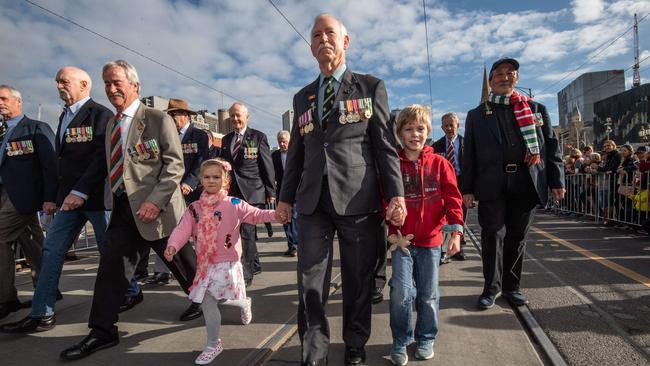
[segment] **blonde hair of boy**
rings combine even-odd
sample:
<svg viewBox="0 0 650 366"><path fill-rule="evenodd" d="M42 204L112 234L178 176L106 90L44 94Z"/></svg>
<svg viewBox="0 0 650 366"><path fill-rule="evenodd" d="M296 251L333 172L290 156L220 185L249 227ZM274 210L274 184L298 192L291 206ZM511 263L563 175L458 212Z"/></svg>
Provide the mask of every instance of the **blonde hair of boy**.
<svg viewBox="0 0 650 366"><path fill-rule="evenodd" d="M403 128L409 123L414 122L418 124L424 124L427 130L427 136L431 133L432 129L431 120L431 116L430 118L431 111L429 107L417 104L413 104L406 107L400 111L397 117L396 122L396 128L398 136Z"/></svg>

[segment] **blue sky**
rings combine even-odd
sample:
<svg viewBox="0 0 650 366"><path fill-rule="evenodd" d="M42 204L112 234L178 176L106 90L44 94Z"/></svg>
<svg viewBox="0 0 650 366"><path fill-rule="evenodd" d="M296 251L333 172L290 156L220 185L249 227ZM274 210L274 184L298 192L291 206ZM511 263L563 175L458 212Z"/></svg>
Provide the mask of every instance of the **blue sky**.
<svg viewBox="0 0 650 366"><path fill-rule="evenodd" d="M595 57L598 47L614 39L632 25L632 14L636 12L640 18L650 12L650 1L615 0L533 1L501 2L477 1L426 1L433 95L429 95L427 60L422 2L418 0L394 0L316 1L272 0L307 39L314 15L328 11L344 21L352 38L347 57L347 65L356 72L371 73L385 80L391 108L399 108L412 103L432 104L435 138L442 136L438 117L446 111L456 111L463 121L467 111L478 104L483 68L502 56L516 57L521 63L519 86L532 88L536 99L549 107L553 124L557 124L557 92L582 73L608 69L628 69L633 65L632 32L626 35ZM273 146L275 134L281 126L281 114L291 107L293 93L317 77L318 69L307 45L268 2L263 0L213 1L116 0L110 1L30 0L176 70L252 105L250 125L268 133ZM135 65L140 75L143 96L155 95L188 99L192 108L214 110L227 107L236 100L196 83L161 66L50 14L25 1L15 0L0 7L0 42L3 46L3 56L0 60L0 82L17 87L23 94L26 113L35 118L40 103L42 119L55 126L62 103L58 98L53 80L57 70L68 64L87 69L94 81L93 98L108 105L103 91L100 70L105 62L119 58L128 60ZM641 60L650 55L650 21L650 16L639 24ZM642 81L647 82L650 71L650 58L641 64ZM561 82L552 85L587 60L586 65ZM632 73L629 69L625 74L629 89Z"/></svg>

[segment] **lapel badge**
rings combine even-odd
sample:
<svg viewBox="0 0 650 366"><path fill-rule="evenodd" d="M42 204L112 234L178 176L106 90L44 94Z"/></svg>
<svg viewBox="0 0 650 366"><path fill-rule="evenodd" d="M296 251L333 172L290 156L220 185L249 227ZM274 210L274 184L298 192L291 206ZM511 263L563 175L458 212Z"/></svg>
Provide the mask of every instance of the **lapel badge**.
<svg viewBox="0 0 650 366"><path fill-rule="evenodd" d="M538 127L540 127L544 125L543 117L541 113L535 113L535 125Z"/></svg>

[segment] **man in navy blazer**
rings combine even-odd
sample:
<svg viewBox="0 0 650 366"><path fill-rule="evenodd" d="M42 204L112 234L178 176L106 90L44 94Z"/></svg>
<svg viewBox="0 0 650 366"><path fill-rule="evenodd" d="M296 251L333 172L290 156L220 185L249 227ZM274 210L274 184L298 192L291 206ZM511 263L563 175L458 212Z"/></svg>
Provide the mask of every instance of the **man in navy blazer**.
<svg viewBox="0 0 650 366"><path fill-rule="evenodd" d="M21 304L17 297L17 291L14 283L15 277L14 253L10 245L20 237L21 246L32 269L32 277L35 287L41 266L43 234L38 217L38 211L42 210L49 214L54 213L57 187L56 174L56 161L53 145L54 135L51 129L46 123L28 118L22 112L22 98L20 92L14 88L6 85L0 85L0 113L3 118L0 127L0 319L21 308ZM31 235L23 235L26 231Z"/></svg>
<svg viewBox="0 0 650 366"><path fill-rule="evenodd" d="M114 115L109 109L89 98L93 82L87 72L76 67L64 67L58 71L55 79L58 92L65 105L60 117L55 140L56 163L58 188L56 202L59 211L55 214L43 246L43 265L33 299L32 309L29 315L20 321L3 325L0 331L12 333L28 333L52 329L55 325L54 307L57 295L57 289L65 255L88 220L92 223L98 248L101 253L104 244L107 220L106 209L104 202L104 188L107 174L104 153L104 144L106 124ZM135 282L136 294L139 290Z"/></svg>
<svg viewBox="0 0 650 366"><path fill-rule="evenodd" d="M432 144L435 153L443 156L453 164L456 175L459 186L462 169L463 147L464 141L463 136L458 134L459 124L459 119L456 113L450 112L444 114L441 118L441 127L445 135ZM461 250L451 257L457 260L465 260L466 256L461 246ZM450 257L444 251L439 263L443 264L449 262ZM463 204L463 220L466 217L467 209ZM464 238L461 238L461 245L466 245Z"/></svg>
<svg viewBox="0 0 650 366"><path fill-rule="evenodd" d="M233 169L229 195L241 198L248 203L260 208L267 204L275 203L274 171L267 137L263 132L248 127L249 112L245 105L235 102L229 109L229 118L235 130L223 137L221 155L223 159L231 163ZM241 224L242 252L242 262L246 284L250 285L255 274L261 273L261 267L257 251L255 235L256 231L255 225Z"/></svg>
<svg viewBox="0 0 650 366"><path fill-rule="evenodd" d="M515 87L519 79L519 62L511 58L503 58L493 63L489 75L491 91L486 101L468 112L465 124L465 142L462 163L463 168L460 188L465 206L471 209L478 200L478 218L481 229L481 237L484 287L477 304L481 310L493 307L497 297L502 295L515 306L527 304L528 300L520 290L526 236L534 215L533 211L536 206L546 204L550 187L554 201L562 199L565 195L562 158L558 142L545 106L517 93Z"/></svg>

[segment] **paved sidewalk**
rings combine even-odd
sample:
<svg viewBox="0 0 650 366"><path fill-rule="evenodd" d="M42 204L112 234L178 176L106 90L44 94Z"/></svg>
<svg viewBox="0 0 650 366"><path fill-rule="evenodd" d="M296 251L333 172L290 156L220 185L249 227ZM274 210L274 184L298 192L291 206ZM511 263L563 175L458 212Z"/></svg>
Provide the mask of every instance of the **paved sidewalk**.
<svg viewBox="0 0 650 366"><path fill-rule="evenodd" d="M447 364L452 365L491 364L512 365L533 365L541 363L527 336L509 306L501 298L494 308L484 312L475 309L475 302L482 283L480 260L473 248L467 247L468 261L451 263L442 267L441 284L442 291L440 337L435 346L436 355L432 361L413 363L419 365ZM247 326L240 325L238 308L222 306L222 337L225 350L212 365L249 365L263 346L280 347L268 360L267 365L299 365L300 343L295 335L282 347L281 330L296 329L291 323L297 309L296 258L282 257L286 245L281 226L275 226L275 237L266 238L266 230L261 226L259 231L260 239L258 243L264 272L256 278L248 293L253 299L253 322ZM188 300L175 281L168 285L144 290L144 302L121 316L119 326L122 341L118 346L99 352L73 364L78 365L190 365L204 346L205 332L202 318L187 322L178 321L178 317L188 304ZM95 254L80 260L65 264L61 285L64 299L57 303L57 327L51 331L24 336L0 334L0 357L3 365L38 365L71 364L58 359L61 350L81 340L88 332L87 325L98 258ZM374 307L372 336L368 345L368 365L386 365L391 343L390 329L388 325L388 299ZM330 365L341 365L344 346L341 339L341 325L340 291L331 296L329 311L332 331L332 345L330 355ZM27 274L22 273L17 276L21 299L30 299L32 290ZM4 323L21 319L29 311L21 310L0 321ZM333 276L340 272L336 266Z"/></svg>

